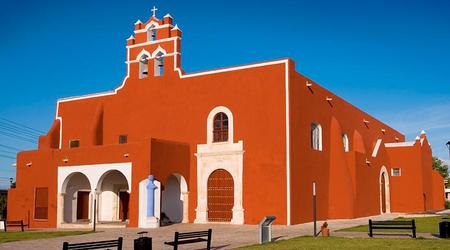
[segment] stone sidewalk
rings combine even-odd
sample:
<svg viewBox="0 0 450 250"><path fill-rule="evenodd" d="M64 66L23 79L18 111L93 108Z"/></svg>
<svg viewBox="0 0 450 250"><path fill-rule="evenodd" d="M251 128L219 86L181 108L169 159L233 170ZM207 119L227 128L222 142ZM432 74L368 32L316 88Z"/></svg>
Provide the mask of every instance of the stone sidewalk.
<svg viewBox="0 0 450 250"><path fill-rule="evenodd" d="M175 231L185 232L190 231L205 230L209 228L213 228L212 241L212 249L229 249L241 246L256 244L258 243L258 226L254 225L203 224L176 224L169 226L163 227L156 229L145 229L153 241L153 249L172 249L172 247L164 245L164 241L169 241L173 240ZM104 229L100 232L93 234L34 240L12 242L0 244L0 249L9 249L13 250L24 249L31 249L36 250L40 249L51 250L62 249L62 243L66 241L73 243L116 239L120 236L124 237L124 249L133 250L133 240L138 237L137 232L144 231L143 229L131 229ZM388 214L352 219L328 220L329 227L332 235L348 237L367 237L367 233L354 233L334 232L336 230L368 223L368 219L381 220L387 220L406 215L397 213ZM287 239L299 236L312 235L313 229L313 223L302 224L290 226L277 225L273 226L273 238L277 240ZM205 243L199 243L194 245L182 246L179 249L201 249L205 247ZM319 229L322 222L318 222L317 226Z"/></svg>

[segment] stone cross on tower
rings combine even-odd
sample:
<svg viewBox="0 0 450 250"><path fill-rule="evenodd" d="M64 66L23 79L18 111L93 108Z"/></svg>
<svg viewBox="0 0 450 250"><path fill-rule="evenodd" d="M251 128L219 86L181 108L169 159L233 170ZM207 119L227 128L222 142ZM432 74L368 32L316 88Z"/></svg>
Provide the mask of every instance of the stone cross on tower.
<svg viewBox="0 0 450 250"><path fill-rule="evenodd" d="M151 16L156 17L156 11L158 10L154 5L153 8L151 10L153 13L153 15Z"/></svg>

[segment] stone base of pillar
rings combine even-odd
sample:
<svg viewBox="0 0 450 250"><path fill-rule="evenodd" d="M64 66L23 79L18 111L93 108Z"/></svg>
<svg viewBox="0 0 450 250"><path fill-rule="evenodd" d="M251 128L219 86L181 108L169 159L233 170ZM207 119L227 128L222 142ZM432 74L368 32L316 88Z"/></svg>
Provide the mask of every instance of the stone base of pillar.
<svg viewBox="0 0 450 250"><path fill-rule="evenodd" d="M231 221L231 224L235 224L240 225L244 224L244 209L242 208L234 208L232 209L233 215L233 217Z"/></svg>
<svg viewBox="0 0 450 250"><path fill-rule="evenodd" d="M207 213L206 209L197 208L196 211L196 220L195 218L194 223L203 224L207 223L208 222L207 219Z"/></svg>
<svg viewBox="0 0 450 250"><path fill-rule="evenodd" d="M155 217L147 217L145 225L143 228L158 228L159 226L159 222L157 218Z"/></svg>

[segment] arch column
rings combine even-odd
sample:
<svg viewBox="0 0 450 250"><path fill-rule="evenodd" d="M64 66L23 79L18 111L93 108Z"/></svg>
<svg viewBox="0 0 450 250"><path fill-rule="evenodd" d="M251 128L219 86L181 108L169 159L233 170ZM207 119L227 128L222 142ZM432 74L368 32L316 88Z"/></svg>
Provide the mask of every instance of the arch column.
<svg viewBox="0 0 450 250"><path fill-rule="evenodd" d="M64 211L64 201L65 193L59 193L58 191L57 200L57 228L60 228L63 221Z"/></svg>
<svg viewBox="0 0 450 250"><path fill-rule="evenodd" d="M183 216L182 223L189 223L189 210L188 212L189 204L189 192L185 191L180 195L182 196L183 206Z"/></svg>
<svg viewBox="0 0 450 250"><path fill-rule="evenodd" d="M379 184L380 204L380 214L389 213L391 213L390 204L390 190L389 175L387 170L385 166L382 166L380 171L379 178ZM385 178L384 177L385 199L385 206L386 212L383 212L383 204L382 183L383 173Z"/></svg>

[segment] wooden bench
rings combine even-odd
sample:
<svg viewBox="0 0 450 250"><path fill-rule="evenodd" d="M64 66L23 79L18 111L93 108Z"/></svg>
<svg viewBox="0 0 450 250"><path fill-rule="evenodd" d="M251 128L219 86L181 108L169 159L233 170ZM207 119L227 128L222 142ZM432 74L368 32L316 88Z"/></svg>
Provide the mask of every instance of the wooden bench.
<svg viewBox="0 0 450 250"><path fill-rule="evenodd" d="M176 250L178 249L178 245L195 243L202 242L207 242L207 250L211 250L211 241L212 229L208 229L207 231L201 231L189 232L183 233L175 232L174 241L169 242L165 242L164 244L173 246L174 248L172 249Z"/></svg>
<svg viewBox="0 0 450 250"><path fill-rule="evenodd" d="M415 219L408 221L375 221L369 220L369 236L373 238L373 230L376 229L408 229L412 230L412 237L416 239L416 230Z"/></svg>
<svg viewBox="0 0 450 250"><path fill-rule="evenodd" d="M24 225L23 220L17 221L7 221L5 220L3 221L4 225L4 229L5 233L7 231L7 227L21 227L21 231L24 232L24 227L28 225L26 224L25 223Z"/></svg>
<svg viewBox="0 0 450 250"><path fill-rule="evenodd" d="M64 242L63 245L63 250L67 250L71 249L75 250L94 249L103 249L113 247L117 247L117 250L122 250L123 243L123 239L124 238L120 237L116 240L111 240L103 241L91 242L79 243L69 244L68 242Z"/></svg>

